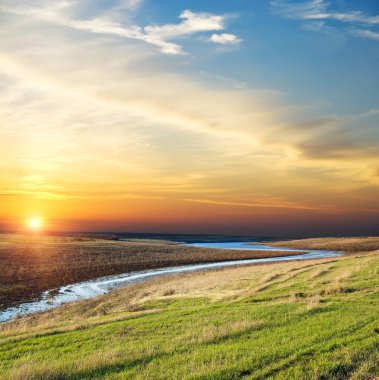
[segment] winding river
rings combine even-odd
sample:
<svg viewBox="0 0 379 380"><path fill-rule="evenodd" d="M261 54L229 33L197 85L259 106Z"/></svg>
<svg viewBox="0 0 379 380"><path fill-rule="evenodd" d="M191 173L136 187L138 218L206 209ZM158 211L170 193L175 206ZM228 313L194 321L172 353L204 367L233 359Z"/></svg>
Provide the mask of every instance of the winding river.
<svg viewBox="0 0 379 380"><path fill-rule="evenodd" d="M66 285L56 289L48 290L42 293L39 299L28 302L0 311L0 322L6 322L17 316L23 316L34 313L46 311L60 306L62 304L91 298L108 293L110 291L117 288L139 282L155 277L173 274L193 272L194 271L250 264L285 261L326 258L341 256L341 252L325 250L301 250L285 248L270 247L266 245L242 242L226 242L222 243L192 243L183 245L204 248L232 249L255 250L268 250L283 251L284 255L280 257L226 261L203 264L196 264L174 267L155 269L138 272L131 272L118 275L103 277L78 283ZM285 251L291 251L306 252L306 253L294 256L285 256Z"/></svg>

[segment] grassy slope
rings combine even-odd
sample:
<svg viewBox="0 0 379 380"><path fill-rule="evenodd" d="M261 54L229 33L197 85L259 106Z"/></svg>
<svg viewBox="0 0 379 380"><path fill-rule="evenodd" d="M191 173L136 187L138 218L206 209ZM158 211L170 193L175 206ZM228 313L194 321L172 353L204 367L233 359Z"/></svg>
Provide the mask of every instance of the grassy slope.
<svg viewBox="0 0 379 380"><path fill-rule="evenodd" d="M351 256L340 259L326 259L318 261L297 262L224 269L158 279L126 288L97 299L69 305L46 314L25 318L3 326L0 332L0 379L102 379L149 378L175 379L186 378L197 379L262 378L301 379L369 379L379 375L379 328L378 295L379 253L367 256Z"/></svg>

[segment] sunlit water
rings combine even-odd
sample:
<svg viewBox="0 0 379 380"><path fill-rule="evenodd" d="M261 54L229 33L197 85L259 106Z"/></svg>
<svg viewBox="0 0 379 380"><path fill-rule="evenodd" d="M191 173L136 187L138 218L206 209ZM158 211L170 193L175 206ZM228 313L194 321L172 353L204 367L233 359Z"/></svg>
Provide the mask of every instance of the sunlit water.
<svg viewBox="0 0 379 380"><path fill-rule="evenodd" d="M24 303L17 306L0 311L0 322L6 322L17 316L22 316L38 312L46 311L57 307L65 303L88 299L105 294L114 289L152 278L171 274L186 273L200 270L250 264L254 264L270 262L325 258L336 257L342 255L339 252L326 250L299 250L287 248L274 248L259 244L255 245L250 245L243 242L226 242L224 243L194 243L185 245L205 248L259 250L291 251L306 252L306 253L294 256L287 256L257 259L251 259L227 261L204 264L195 264L176 267L165 268L148 270L139 272L133 272L117 275L99 278L87 281L63 286L59 288L46 291L41 294L40 299Z"/></svg>
<svg viewBox="0 0 379 380"><path fill-rule="evenodd" d="M227 249L246 250L256 250L277 251L281 251L302 252L317 252L315 251L311 251L302 249L283 248L267 246L267 245L251 243L247 242L207 242L203 243L188 243L182 245L202 248Z"/></svg>

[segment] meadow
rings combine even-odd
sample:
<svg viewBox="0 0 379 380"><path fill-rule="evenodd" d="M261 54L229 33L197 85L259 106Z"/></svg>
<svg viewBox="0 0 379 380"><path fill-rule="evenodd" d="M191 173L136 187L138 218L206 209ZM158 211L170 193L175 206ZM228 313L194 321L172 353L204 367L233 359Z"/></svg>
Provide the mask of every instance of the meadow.
<svg viewBox="0 0 379 380"><path fill-rule="evenodd" d="M119 241L91 238L24 235L0 235L0 310L37 297L45 290L52 289L65 285L104 276L149 269L199 263L255 258L282 256L284 252L278 251L254 251L207 249L183 246L168 242L147 240ZM300 252L286 252L286 255L296 255Z"/></svg>
<svg viewBox="0 0 379 380"><path fill-rule="evenodd" d="M200 272L154 279L115 291L105 296L64 306L46 313L21 318L0 327L0 378L9 380L34 379L292 379L376 379L379 375L379 250L354 253L338 258L257 265Z"/></svg>

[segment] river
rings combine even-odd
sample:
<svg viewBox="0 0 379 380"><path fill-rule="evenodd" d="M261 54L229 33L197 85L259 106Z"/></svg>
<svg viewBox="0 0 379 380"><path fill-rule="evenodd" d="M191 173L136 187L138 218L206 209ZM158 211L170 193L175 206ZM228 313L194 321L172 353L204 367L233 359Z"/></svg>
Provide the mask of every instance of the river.
<svg viewBox="0 0 379 380"><path fill-rule="evenodd" d="M260 243L258 244L242 242L225 242L221 243L192 243L183 245L207 248L230 249L260 250L289 251L307 252L306 253L294 256L286 256L257 259L249 259L217 262L205 264L196 264L174 267L154 269L138 272L132 272L111 276L103 277L82 282L61 286L60 288L48 290L42 293L39 299L28 302L0 311L0 322L6 322L17 316L23 316L34 313L46 311L61 306L62 304L91 298L105 294L114 289L118 288L149 279L155 277L173 274L193 272L194 271L242 265L286 261L326 258L341 256L341 252L325 250L304 250L285 248L270 247Z"/></svg>

